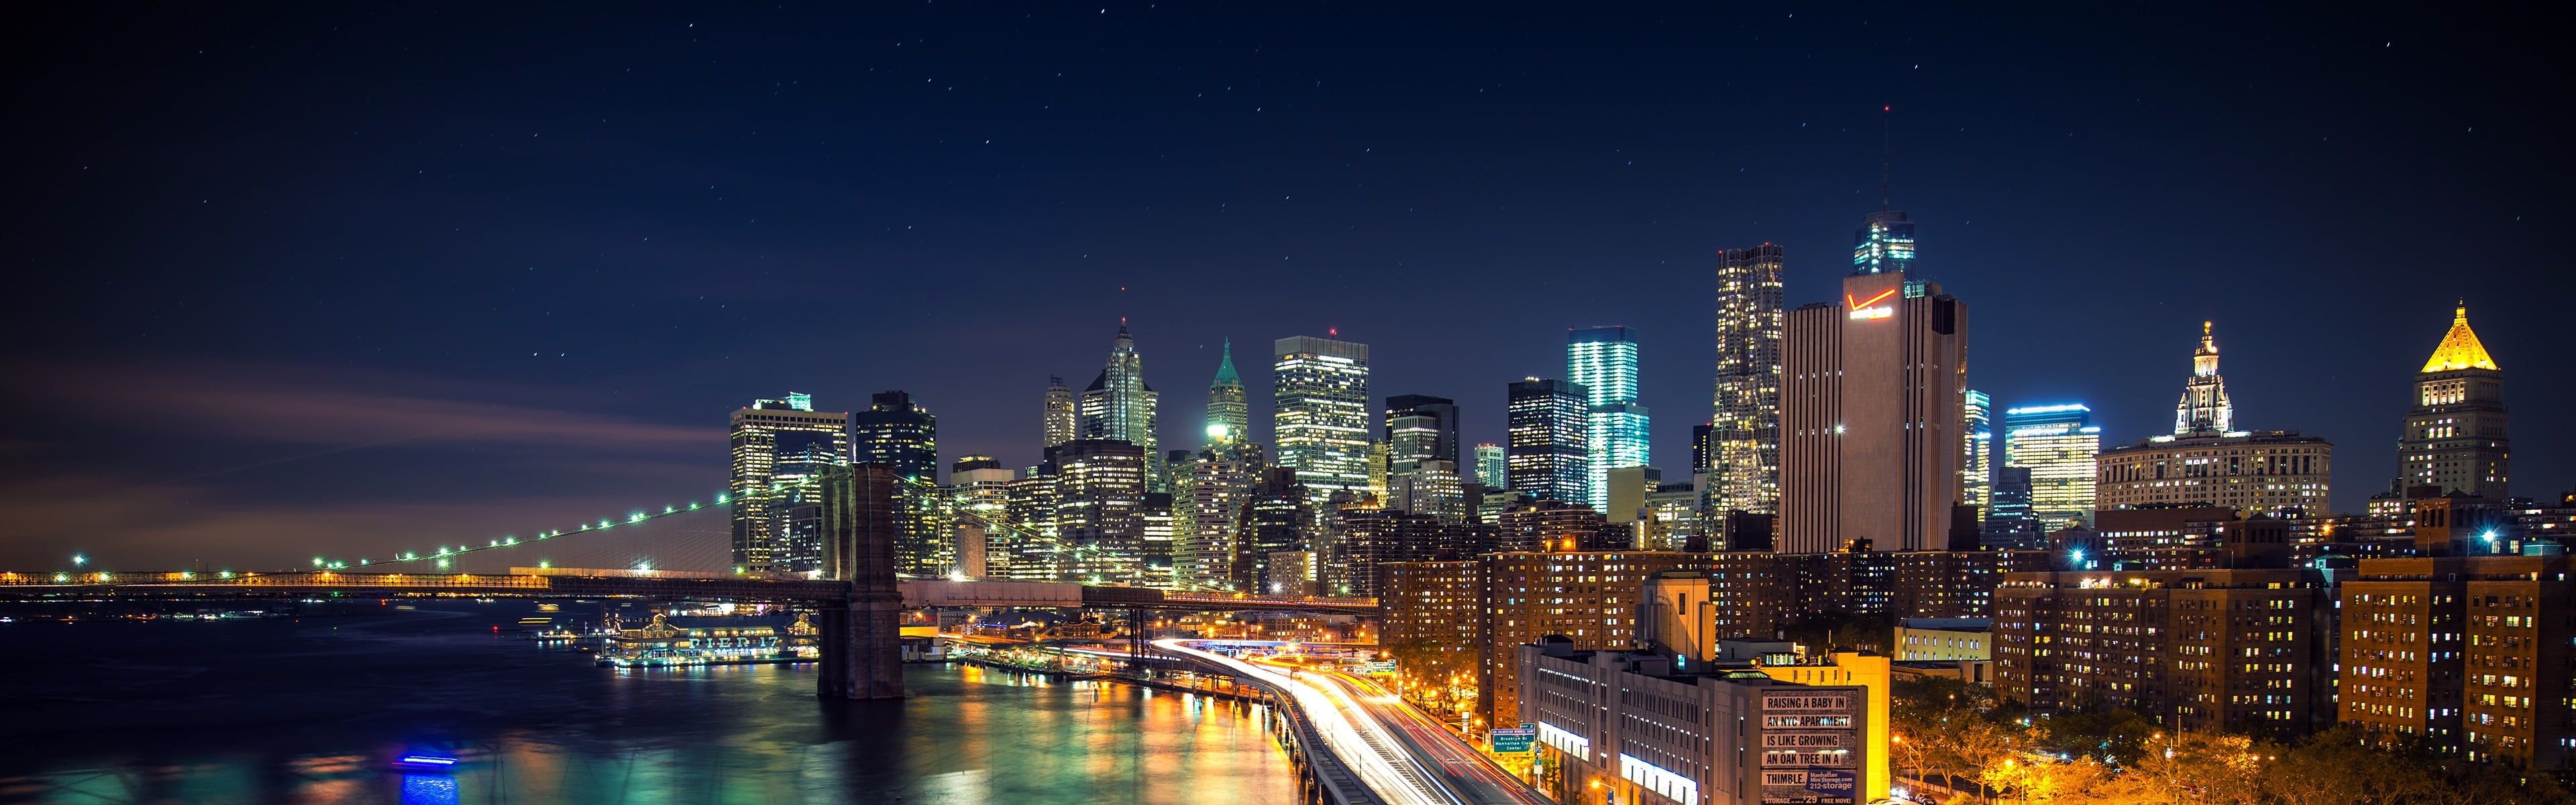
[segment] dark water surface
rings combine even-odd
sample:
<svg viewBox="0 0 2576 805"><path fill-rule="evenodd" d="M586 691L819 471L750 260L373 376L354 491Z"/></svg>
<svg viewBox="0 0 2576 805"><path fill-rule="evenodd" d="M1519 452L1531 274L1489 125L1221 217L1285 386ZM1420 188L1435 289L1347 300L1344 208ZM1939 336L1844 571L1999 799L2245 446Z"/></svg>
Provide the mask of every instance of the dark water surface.
<svg viewBox="0 0 2576 805"><path fill-rule="evenodd" d="M1266 736L1249 706L1106 684L1064 683L968 667L909 666L909 698L898 702L822 702L806 666L740 666L685 670L625 671L594 667L581 655L505 634L531 604L448 604L445 611L367 608L352 616L208 622L17 622L0 630L0 802L87 803L1009 803L1293 803L1296 786L1284 755ZM388 759L411 750L457 755L467 762L451 775L388 772ZM567 621L586 608L567 604Z"/></svg>

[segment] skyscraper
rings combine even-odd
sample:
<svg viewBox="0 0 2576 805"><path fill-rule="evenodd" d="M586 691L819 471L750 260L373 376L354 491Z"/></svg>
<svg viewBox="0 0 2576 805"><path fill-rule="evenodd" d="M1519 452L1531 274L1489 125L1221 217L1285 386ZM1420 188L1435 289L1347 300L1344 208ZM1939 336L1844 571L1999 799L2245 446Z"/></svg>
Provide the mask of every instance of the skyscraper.
<svg viewBox="0 0 2576 805"><path fill-rule="evenodd" d="M2222 433L2234 430L2233 409L2219 371L2219 354L2211 331L2212 323L2205 320L2200 345L2193 355L2193 374L2177 404L2174 436Z"/></svg>
<svg viewBox="0 0 2576 805"><path fill-rule="evenodd" d="M870 408L850 416L854 463L887 465L898 482L895 497L897 523L896 566L899 572L927 576L944 576L956 569L956 546L942 512L937 473L936 418L904 391L894 390L873 394Z"/></svg>
<svg viewBox="0 0 2576 805"><path fill-rule="evenodd" d="M1175 576L1181 589L1234 589L1234 568L1241 511L1259 477L1259 467L1219 451L1209 449L1174 467Z"/></svg>
<svg viewBox="0 0 2576 805"><path fill-rule="evenodd" d="M1284 466L1268 468L1262 472L1242 504L1235 531L1233 588L1241 591L1295 592L1284 588L1268 590L1268 581L1275 575L1271 559L1307 549L1315 513L1311 495L1298 481L1298 471ZM1312 578L1301 568L1295 571L1301 580Z"/></svg>
<svg viewBox="0 0 2576 805"><path fill-rule="evenodd" d="M1915 229L1903 211L1883 210L1866 215L1862 227L1856 231L1856 241L1853 258L1854 274L1910 274L1915 256Z"/></svg>
<svg viewBox="0 0 2576 805"><path fill-rule="evenodd" d="M1644 466L1650 463L1649 416L1646 408L1638 402L1639 368L1638 343L1632 328L1613 326L1570 330L1567 347L1568 379L1588 393L1587 440L1589 477L1581 501L1601 512L1607 509L1609 496L1607 474L1611 468Z"/></svg>
<svg viewBox="0 0 2576 805"><path fill-rule="evenodd" d="M918 404L910 394L899 389L873 394L870 409L851 415L851 440L855 463L879 463L891 466L899 477L936 485L938 480L937 469L936 417Z"/></svg>
<svg viewBox="0 0 2576 805"><path fill-rule="evenodd" d="M823 556L821 511L824 477L849 465L842 434L817 431L791 430L776 433L767 499L752 502L766 507L777 547L772 557L772 569L788 572L803 572L819 569Z"/></svg>
<svg viewBox="0 0 2576 805"><path fill-rule="evenodd" d="M1248 401L1244 387L1231 359L1230 338L1223 341L1220 364L1209 388L1205 428L1207 448L1215 449L1224 444L1250 441Z"/></svg>
<svg viewBox="0 0 2576 805"><path fill-rule="evenodd" d="M1713 472L1712 505L1716 510L1777 513L1780 490L1780 405L1785 317L1783 302L1783 248L1767 242L1759 247L1721 251L1718 278L1717 315L1717 365L1714 408L1705 461L1693 470Z"/></svg>
<svg viewBox="0 0 2576 805"><path fill-rule="evenodd" d="M1051 448L1080 437L1077 421L1075 400L1072 390L1065 385L1061 377L1050 376L1043 403L1043 440L1042 447Z"/></svg>
<svg viewBox="0 0 2576 805"><path fill-rule="evenodd" d="M794 392L783 399L762 399L732 413L730 431L731 469L731 548L733 564L751 571L789 571L790 551L779 530L779 513L772 490L783 452L794 463L810 463L818 453L839 464L848 463L850 413L813 411L809 395Z"/></svg>
<svg viewBox="0 0 2576 805"><path fill-rule="evenodd" d="M1422 395L1398 395L1387 398L1385 411L1387 479L1382 506L1416 514L1432 515L1452 522L1466 517L1467 504L1458 456L1458 408L1451 399Z"/></svg>
<svg viewBox="0 0 2576 805"><path fill-rule="evenodd" d="M1502 446L1490 443L1478 443L1474 449L1477 482L1491 489L1508 489L1509 482L1507 452Z"/></svg>
<svg viewBox="0 0 2576 805"><path fill-rule="evenodd" d="M2032 470L2026 467L2001 466L1997 468L1986 517L1981 529L1981 542L1986 548L2013 550L2044 547L2041 522L2033 515L2031 502Z"/></svg>
<svg viewBox="0 0 2576 805"><path fill-rule="evenodd" d="M1900 212L1882 211L1868 216L1855 251L1855 271L1844 279L1840 301L1805 305L1787 314L1784 336L1779 550L1790 554L1838 550L1850 539L1868 538L1881 550L1924 550L1946 546L1953 506L1959 499L1967 327L1967 307L1933 283L1907 278L1913 255L1912 229Z"/></svg>
<svg viewBox="0 0 2576 805"><path fill-rule="evenodd" d="M1437 460L1455 462L1459 461L1458 408L1452 399L1411 394L1387 397L1385 414L1390 463Z"/></svg>
<svg viewBox="0 0 2576 805"><path fill-rule="evenodd" d="M1961 473L1961 502L1973 508L1982 516L1990 506L1992 444L1991 397L1984 392L1970 389L1963 391L1963 455Z"/></svg>
<svg viewBox="0 0 2576 805"><path fill-rule="evenodd" d="M1359 492L1370 487L1372 428L1368 391L1369 362L1368 345L1320 337L1296 336L1275 341L1274 437L1278 465L1292 469L1299 484L1319 502L1336 490Z"/></svg>
<svg viewBox="0 0 2576 805"><path fill-rule="evenodd" d="M955 531L958 572L972 578L1017 578L1015 564L1030 541L1025 530L1012 520L1010 512L1011 491L1018 478L1016 472L989 456L967 456L959 458L950 468L951 494L958 516Z"/></svg>
<svg viewBox="0 0 2576 805"><path fill-rule="evenodd" d="M1142 377L1141 362L1126 322L1122 320L1103 370L1079 396L1077 410L1081 438L1124 441L1142 448L1147 462L1149 491L1164 491L1164 456L1158 448L1158 394L1146 385Z"/></svg>
<svg viewBox="0 0 2576 805"><path fill-rule="evenodd" d="M1122 440L1078 439L1057 447L1051 456L1058 536L1081 550L1069 552L1059 562L1059 573L1084 581L1136 584L1146 584L1144 557L1147 455L1135 445Z"/></svg>
<svg viewBox="0 0 2576 805"><path fill-rule="evenodd" d="M1520 494L1569 503L1583 503L1590 490L1588 434L1590 409L1588 391L1578 384L1560 380L1531 378L1509 384L1507 405L1509 489Z"/></svg>
<svg viewBox="0 0 2576 805"><path fill-rule="evenodd" d="M2508 419L2501 392L2502 373L2469 325L2463 301L2455 310L2454 321L2440 344L2419 372L2417 401L2406 417L2406 430L2399 444L2405 484L2435 486L2496 501L2506 500L2509 490L2509 458Z"/></svg>
<svg viewBox="0 0 2576 805"><path fill-rule="evenodd" d="M2090 424L2090 408L2078 403L2007 409L2005 416L2005 448L2008 465L2031 470L2030 503L2033 514L2048 531L2091 522L2096 503L2097 461L2100 450L2100 427Z"/></svg>

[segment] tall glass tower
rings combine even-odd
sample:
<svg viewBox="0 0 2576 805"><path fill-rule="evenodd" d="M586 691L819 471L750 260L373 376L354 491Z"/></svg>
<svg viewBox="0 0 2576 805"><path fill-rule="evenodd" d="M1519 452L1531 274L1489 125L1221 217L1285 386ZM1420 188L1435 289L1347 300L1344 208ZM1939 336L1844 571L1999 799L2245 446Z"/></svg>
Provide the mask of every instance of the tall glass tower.
<svg viewBox="0 0 2576 805"><path fill-rule="evenodd" d="M1729 511L1776 513L1779 497L1780 415L1785 317L1783 305L1783 249L1776 244L1722 251L1718 277L1717 332L1718 357L1713 418L1708 437L1699 448L1710 453L1701 468L1715 473L1710 500L1719 515Z"/></svg>
<svg viewBox="0 0 2576 805"><path fill-rule="evenodd" d="M2078 403L2008 409L2005 413L2006 435L2006 457L2010 466L2030 470L2030 512L2048 531L2091 522L2096 500L2097 460L2100 448L2100 428L2090 423L2090 408Z"/></svg>
<svg viewBox="0 0 2576 805"><path fill-rule="evenodd" d="M1479 443L1474 448L1475 470L1478 483L1493 489L1507 489L1509 484L1507 453L1504 447L1490 443Z"/></svg>
<svg viewBox="0 0 2576 805"><path fill-rule="evenodd" d="M938 481L936 417L907 392L893 389L872 395L870 409L852 414L850 429L855 463L879 463L891 466L897 476L935 485Z"/></svg>
<svg viewBox="0 0 2576 805"><path fill-rule="evenodd" d="M1587 390L1589 408L1587 430L1589 480L1582 500L1574 500L1605 512L1609 503L1608 472L1614 468L1649 465L1648 410L1638 402L1639 367L1638 344L1632 328L1613 326L1577 329L1569 332L1567 359L1569 381Z"/></svg>
<svg viewBox="0 0 2576 805"><path fill-rule="evenodd" d="M1857 230L1853 258L1854 274L1911 273L1915 256L1915 229L1903 211L1882 210L1866 215L1862 227Z"/></svg>
<svg viewBox="0 0 2576 805"><path fill-rule="evenodd" d="M1337 490L1361 491L1370 488L1373 426L1368 388L1369 348L1364 344L1310 336L1296 336L1275 341L1274 436L1278 464L1293 469L1295 479L1311 498L1324 499Z"/></svg>
<svg viewBox="0 0 2576 805"><path fill-rule="evenodd" d="M1168 479L1164 471L1164 458L1157 441L1158 394L1142 380L1141 361L1126 322L1122 319L1109 356L1102 371L1080 395L1077 409L1081 438L1124 441L1142 448L1147 458L1148 491L1168 491L1163 485Z"/></svg>
<svg viewBox="0 0 2576 805"><path fill-rule="evenodd" d="M1052 448L1080 437L1077 421L1074 393L1059 376L1050 376L1043 404L1043 447Z"/></svg>
<svg viewBox="0 0 2576 805"><path fill-rule="evenodd" d="M1231 358L1229 337L1223 344L1220 364L1209 389L1205 427L1207 448L1213 450L1225 445L1248 441L1250 437L1248 403L1244 387Z"/></svg>
<svg viewBox="0 0 2576 805"><path fill-rule="evenodd" d="M789 544L790 535L780 532L781 511L794 502L775 490L790 481L801 484L830 470L813 464L840 466L850 463L849 412L814 412L809 395L794 393L782 399L762 399L732 413L730 432L731 456L731 548L733 565L755 571L784 571L813 569L796 565L801 553Z"/></svg>
<svg viewBox="0 0 2576 805"><path fill-rule="evenodd" d="M1552 379L1529 378L1509 384L1507 405L1509 490L1539 498L1578 503L1590 490L1588 436L1590 411L1588 390L1578 384Z"/></svg>
<svg viewBox="0 0 2576 805"><path fill-rule="evenodd" d="M1963 391L1963 455L1960 472L1961 480L1961 502L1971 507L1983 516L1989 508L1992 488L1991 465L1992 447L1991 396L1971 388Z"/></svg>

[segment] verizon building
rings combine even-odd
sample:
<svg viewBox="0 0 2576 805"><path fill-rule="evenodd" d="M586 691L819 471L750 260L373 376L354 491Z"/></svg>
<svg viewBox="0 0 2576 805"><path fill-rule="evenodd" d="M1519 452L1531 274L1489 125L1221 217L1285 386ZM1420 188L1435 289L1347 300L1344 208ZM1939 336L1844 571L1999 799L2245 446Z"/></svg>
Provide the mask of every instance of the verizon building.
<svg viewBox="0 0 2576 805"><path fill-rule="evenodd" d="M1909 279L1903 271L1912 254L1911 226L1899 211L1873 213L1862 231L1853 274L1846 277L1836 301L1799 307L1787 315L1781 419L1781 522L1777 550L1782 553L1821 553L1840 549L1850 540L1866 538L1882 552L1946 549L1952 506L1960 500L1967 307L1933 283ZM1907 260L1861 260L1863 253L1887 254L1900 242Z"/></svg>

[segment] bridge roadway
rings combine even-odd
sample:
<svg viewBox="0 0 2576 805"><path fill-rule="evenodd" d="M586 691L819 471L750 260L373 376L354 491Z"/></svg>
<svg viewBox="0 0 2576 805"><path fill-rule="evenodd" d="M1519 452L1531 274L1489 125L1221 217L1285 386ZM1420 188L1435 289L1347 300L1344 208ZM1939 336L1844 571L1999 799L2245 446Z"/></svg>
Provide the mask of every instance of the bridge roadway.
<svg viewBox="0 0 2576 805"><path fill-rule="evenodd" d="M1547 805L1549 800L1492 764L1467 743L1371 683L1331 671L1284 672L1199 648L1229 641L1155 640L1154 649L1194 660L1246 682L1269 689L1311 721L1323 748L1383 802L1405 805Z"/></svg>
<svg viewBox="0 0 2576 805"><path fill-rule="evenodd" d="M849 583L784 574L734 574L679 571L517 567L504 574L349 573L338 571L209 574L185 571L146 573L0 573L0 599L118 599L276 596L400 597L430 595L565 598L636 597L670 600L835 601L848 597ZM901 580L905 607L1082 607L1214 611L1298 611L1344 614L1376 614L1374 599L1252 597L1045 582L929 580Z"/></svg>

